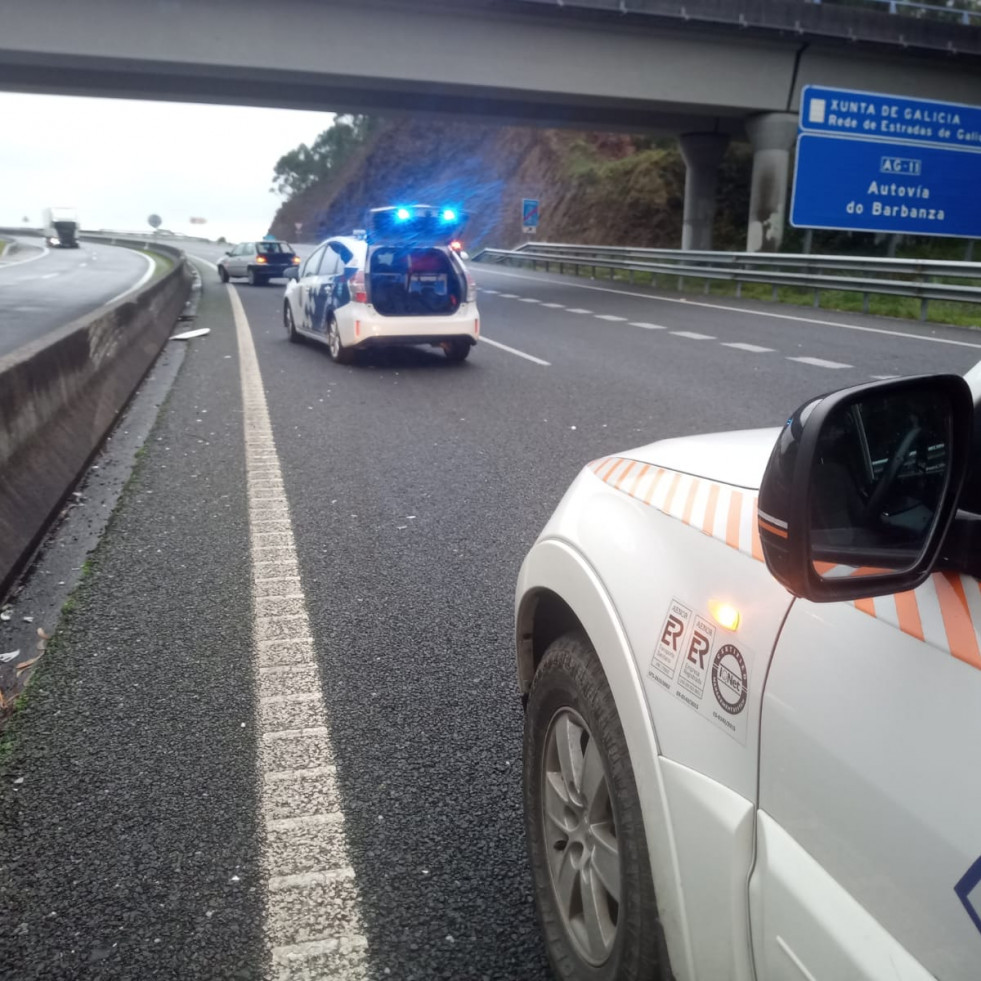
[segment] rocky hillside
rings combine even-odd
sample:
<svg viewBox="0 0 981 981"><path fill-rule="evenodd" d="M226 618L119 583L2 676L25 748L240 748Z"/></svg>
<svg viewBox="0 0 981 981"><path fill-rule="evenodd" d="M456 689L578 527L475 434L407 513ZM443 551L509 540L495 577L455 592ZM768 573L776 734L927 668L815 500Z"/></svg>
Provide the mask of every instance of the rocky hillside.
<svg viewBox="0 0 981 981"><path fill-rule="evenodd" d="M511 247L528 237L521 232L520 205L522 197L541 200L540 240L661 247L680 247L684 177L684 166L674 141L659 142L647 137L484 125L427 118L403 118L377 126L366 143L327 179L319 180L284 201L273 222L270 232L286 239L312 241L361 226L367 208L406 202L457 205L472 216L464 237L469 249L485 245ZM733 144L725 157L720 180L716 248L742 248L749 189L749 148ZM303 223L298 236L294 223Z"/></svg>

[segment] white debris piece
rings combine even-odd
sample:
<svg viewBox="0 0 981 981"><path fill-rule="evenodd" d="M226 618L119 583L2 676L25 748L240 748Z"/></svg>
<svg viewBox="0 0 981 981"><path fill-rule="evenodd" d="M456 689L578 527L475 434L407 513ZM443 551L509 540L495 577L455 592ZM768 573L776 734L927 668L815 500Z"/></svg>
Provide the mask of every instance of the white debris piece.
<svg viewBox="0 0 981 981"><path fill-rule="evenodd" d="M11 651L0 654L0 662L7 663L19 656L21 652L20 649Z"/></svg>
<svg viewBox="0 0 981 981"><path fill-rule="evenodd" d="M211 328L199 328L176 334L170 336L169 340L187 340L206 335L210 333Z"/></svg>

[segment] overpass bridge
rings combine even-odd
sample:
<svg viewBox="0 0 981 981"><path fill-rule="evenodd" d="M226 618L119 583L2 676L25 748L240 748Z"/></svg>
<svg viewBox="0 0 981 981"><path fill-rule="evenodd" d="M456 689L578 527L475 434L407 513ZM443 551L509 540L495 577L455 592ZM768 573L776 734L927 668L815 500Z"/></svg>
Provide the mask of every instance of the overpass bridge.
<svg viewBox="0 0 981 981"><path fill-rule="evenodd" d="M0 0L0 88L23 91L366 112L433 112L523 124L659 131L678 135L688 170L683 247L710 248L718 165L729 139L749 139L755 151L747 246L752 251L778 248L783 233L790 164L801 91L809 83L968 103L981 103L981 28L969 22L900 17L865 7L783 0L454 0L193 0L95 0L67 5L60 0Z"/></svg>

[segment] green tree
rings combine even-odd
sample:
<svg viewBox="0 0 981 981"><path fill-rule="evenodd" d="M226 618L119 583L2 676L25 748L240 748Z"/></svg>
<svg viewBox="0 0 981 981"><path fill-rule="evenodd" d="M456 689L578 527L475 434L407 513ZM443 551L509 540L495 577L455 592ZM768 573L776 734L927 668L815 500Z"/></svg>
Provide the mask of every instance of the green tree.
<svg viewBox="0 0 981 981"><path fill-rule="evenodd" d="M282 156L275 165L272 190L288 200L317 182L328 179L339 171L355 152L365 145L376 131L380 122L377 118L364 115L337 115L331 127L321 132L311 146L302 144Z"/></svg>

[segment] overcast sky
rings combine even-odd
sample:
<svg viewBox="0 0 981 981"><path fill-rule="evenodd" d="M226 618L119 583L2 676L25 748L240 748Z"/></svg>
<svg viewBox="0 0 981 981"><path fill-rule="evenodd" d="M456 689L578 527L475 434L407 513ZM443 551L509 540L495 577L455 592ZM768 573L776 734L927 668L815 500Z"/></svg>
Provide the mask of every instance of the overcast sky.
<svg viewBox="0 0 981 981"><path fill-rule="evenodd" d="M264 235L281 199L269 191L276 160L301 142L310 143L333 120L333 114L285 110L0 93L0 226L27 224L40 226L42 209L49 206L75 206L84 229L146 230L150 213L160 214L164 229L235 241ZM203 227L189 224L191 216L208 219Z"/></svg>

